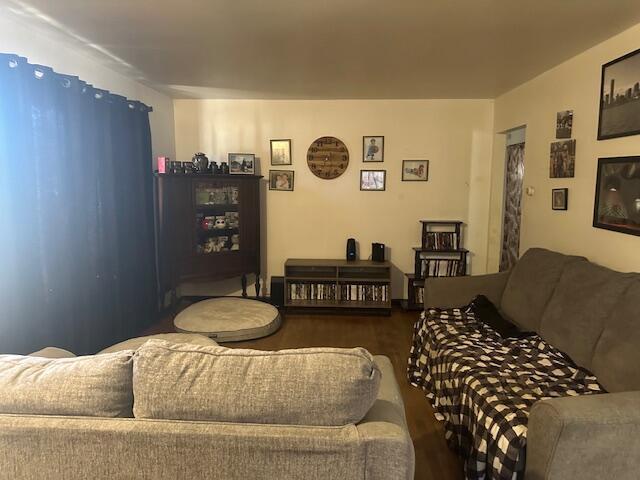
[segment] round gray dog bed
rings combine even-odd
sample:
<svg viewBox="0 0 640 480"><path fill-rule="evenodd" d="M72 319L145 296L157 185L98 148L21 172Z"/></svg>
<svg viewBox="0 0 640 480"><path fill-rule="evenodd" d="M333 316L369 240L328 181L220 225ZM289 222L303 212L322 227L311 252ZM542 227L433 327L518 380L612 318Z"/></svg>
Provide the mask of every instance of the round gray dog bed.
<svg viewBox="0 0 640 480"><path fill-rule="evenodd" d="M269 304L254 300L239 298L217 298L198 302L190 306L178 314L173 321L176 331L205 335L219 342L241 341L263 337L277 331L281 323L281 318L277 309Z"/></svg>

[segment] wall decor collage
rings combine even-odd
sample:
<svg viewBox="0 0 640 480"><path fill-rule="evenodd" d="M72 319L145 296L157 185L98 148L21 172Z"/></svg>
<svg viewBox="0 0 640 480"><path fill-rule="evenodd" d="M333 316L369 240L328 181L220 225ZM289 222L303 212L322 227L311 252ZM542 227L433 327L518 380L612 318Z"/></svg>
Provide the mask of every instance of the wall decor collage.
<svg viewBox="0 0 640 480"><path fill-rule="evenodd" d="M602 157L598 159L594 200L593 227L599 228L640 236L640 155L628 156ZM640 48L611 61L602 66L599 102L599 114L597 140L606 140L640 134ZM556 141L551 143L550 154L550 178L573 178L575 174L576 140L572 139L573 111L568 110L557 113L556 124ZM552 193L552 210L568 210L568 188L553 188Z"/></svg>
<svg viewBox="0 0 640 480"><path fill-rule="evenodd" d="M640 236L640 156L617 156L598 159L593 218L594 227ZM600 99L599 107L598 141L640 134L640 49L608 62L602 66Z"/></svg>
<svg viewBox="0 0 640 480"><path fill-rule="evenodd" d="M349 161L348 147L339 139L334 137L320 137L311 144L307 151L307 164L312 173L319 178L327 180L336 178L346 171ZM363 136L362 145L362 163L384 163L385 137L380 135ZM292 165L292 139L271 139L270 146L271 167L284 167ZM387 171L382 169L366 168L360 170L359 182L361 191L386 191ZM402 160L402 181L428 181L429 173L429 160ZM268 184L270 190L283 191L294 191L294 185L295 171L287 169L271 169L269 173Z"/></svg>
<svg viewBox="0 0 640 480"><path fill-rule="evenodd" d="M552 142L550 146L550 163L549 178L573 178L575 175L576 139L571 139L573 126L573 110L557 111L556 118L556 141ZM552 190L552 210L568 210L568 188L556 188Z"/></svg>

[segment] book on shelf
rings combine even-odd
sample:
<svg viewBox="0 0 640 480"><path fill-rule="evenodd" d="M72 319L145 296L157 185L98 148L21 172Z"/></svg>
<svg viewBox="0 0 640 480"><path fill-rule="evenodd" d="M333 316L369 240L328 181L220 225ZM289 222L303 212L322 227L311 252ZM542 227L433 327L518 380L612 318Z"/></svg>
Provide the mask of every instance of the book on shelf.
<svg viewBox="0 0 640 480"><path fill-rule="evenodd" d="M421 267L420 276L423 278L432 277L436 277L459 276L461 269L461 261L458 259L426 259L422 258L420 263Z"/></svg>
<svg viewBox="0 0 640 480"><path fill-rule="evenodd" d="M414 299L415 304L421 305L424 304L424 287L418 286L414 286Z"/></svg>
<svg viewBox="0 0 640 480"><path fill-rule="evenodd" d="M346 284L341 286L341 299L347 301L371 301L384 302L388 301L389 285L356 284Z"/></svg>
<svg viewBox="0 0 640 480"><path fill-rule="evenodd" d="M330 283L297 282L295 283L289 283L287 289L287 295L289 300L338 300L338 287L341 301L362 301L387 302L389 298L389 285L357 284L344 284L338 285Z"/></svg>
<svg viewBox="0 0 640 480"><path fill-rule="evenodd" d="M458 243L458 237L455 232L427 232L425 236L423 247L432 250L456 250L459 248Z"/></svg>
<svg viewBox="0 0 640 480"><path fill-rule="evenodd" d="M293 283L288 285L288 298L291 300L336 300L336 285L327 283Z"/></svg>

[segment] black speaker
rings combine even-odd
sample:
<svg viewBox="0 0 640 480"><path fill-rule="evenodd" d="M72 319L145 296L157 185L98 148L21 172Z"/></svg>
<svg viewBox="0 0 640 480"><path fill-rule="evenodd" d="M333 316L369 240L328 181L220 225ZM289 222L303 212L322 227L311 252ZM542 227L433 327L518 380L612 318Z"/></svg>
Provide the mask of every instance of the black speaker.
<svg viewBox="0 0 640 480"><path fill-rule="evenodd" d="M277 307L284 307L284 277L280 276L272 276L271 281L270 292L271 304Z"/></svg>
<svg viewBox="0 0 640 480"><path fill-rule="evenodd" d="M372 259L373 261L382 262L385 260L385 245L381 243L372 243Z"/></svg>
<svg viewBox="0 0 640 480"><path fill-rule="evenodd" d="M350 237L347 241L346 250L346 260L348 261L352 261L356 260L357 256L356 249L356 243L355 239L351 238Z"/></svg>

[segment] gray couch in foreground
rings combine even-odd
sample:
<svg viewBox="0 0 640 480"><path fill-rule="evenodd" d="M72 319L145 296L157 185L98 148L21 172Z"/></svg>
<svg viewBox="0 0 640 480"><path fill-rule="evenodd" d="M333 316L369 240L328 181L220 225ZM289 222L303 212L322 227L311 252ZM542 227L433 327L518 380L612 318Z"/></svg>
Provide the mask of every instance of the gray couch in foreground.
<svg viewBox="0 0 640 480"><path fill-rule="evenodd" d="M534 331L551 344L568 354L576 363L594 373L603 387L611 393L579 397L569 397L536 402L530 414L528 427L525 480L557 480L614 478L618 480L638 479L640 467L640 274L618 272L593 264L582 257L570 256L542 249L532 249L526 252L511 271L489 275L428 279L425 288L425 307L450 308L466 305L477 295L486 295L500 310L502 314L524 330Z"/></svg>
<svg viewBox="0 0 640 480"><path fill-rule="evenodd" d="M44 479L222 479L226 480L269 479L410 480L414 473L414 451L406 423L403 403L389 358L374 356L362 349L308 349L265 352L221 347L207 339L199 344L152 339L135 350L115 348L96 356L72 357L63 351L38 352L41 357L51 354L56 359L0 355L0 479L25 480Z"/></svg>

